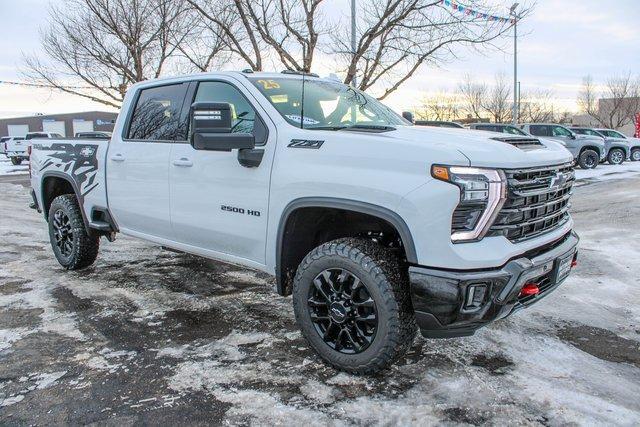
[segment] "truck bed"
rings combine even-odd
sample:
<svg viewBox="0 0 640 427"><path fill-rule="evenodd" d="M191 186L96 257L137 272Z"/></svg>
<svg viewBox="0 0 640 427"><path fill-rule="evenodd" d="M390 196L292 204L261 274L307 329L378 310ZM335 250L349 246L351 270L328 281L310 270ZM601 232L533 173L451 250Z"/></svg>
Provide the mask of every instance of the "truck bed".
<svg viewBox="0 0 640 427"><path fill-rule="evenodd" d="M43 187L48 182L65 180L72 185L79 199L79 203L84 211L85 219L91 218L91 210L97 206L103 207L107 206L104 165L109 140L84 139L69 138L65 139L32 139L31 166L31 183L38 206L46 211L47 201L43 199Z"/></svg>

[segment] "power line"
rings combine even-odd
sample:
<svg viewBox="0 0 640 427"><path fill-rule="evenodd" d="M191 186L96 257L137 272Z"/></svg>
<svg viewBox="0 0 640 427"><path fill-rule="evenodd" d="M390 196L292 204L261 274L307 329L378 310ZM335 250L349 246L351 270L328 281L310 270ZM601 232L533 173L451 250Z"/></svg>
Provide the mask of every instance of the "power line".
<svg viewBox="0 0 640 427"><path fill-rule="evenodd" d="M94 87L88 86L76 86L56 85L36 83L21 82L13 81L8 81L0 80L0 84L28 87L46 88L57 89L95 89Z"/></svg>

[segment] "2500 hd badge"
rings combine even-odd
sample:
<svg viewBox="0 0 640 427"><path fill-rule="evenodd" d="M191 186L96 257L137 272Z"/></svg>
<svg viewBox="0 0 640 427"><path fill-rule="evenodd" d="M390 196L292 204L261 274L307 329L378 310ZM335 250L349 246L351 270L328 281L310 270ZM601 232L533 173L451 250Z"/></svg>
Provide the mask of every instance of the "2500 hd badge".
<svg viewBox="0 0 640 427"><path fill-rule="evenodd" d="M224 211L236 213L249 215L258 217L261 216L261 212L254 210L249 210L242 208L225 205L221 205L221 210Z"/></svg>

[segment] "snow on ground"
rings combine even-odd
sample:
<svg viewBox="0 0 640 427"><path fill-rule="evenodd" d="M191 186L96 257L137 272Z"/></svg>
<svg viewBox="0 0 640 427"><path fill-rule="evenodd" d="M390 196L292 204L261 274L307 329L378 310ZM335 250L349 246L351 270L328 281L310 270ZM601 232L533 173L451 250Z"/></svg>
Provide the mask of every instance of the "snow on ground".
<svg viewBox="0 0 640 427"><path fill-rule="evenodd" d="M295 327L290 299L275 295L273 279L261 273L165 250L121 235L115 243L103 242L96 266L77 272L63 271L51 254L43 217L28 208L28 188L0 182L0 424L107 424L348 425L480 425L640 425L640 266L640 196L640 176L623 180L588 183L576 189L572 208L581 242L578 269L558 290L536 305L485 328L472 337L448 340L417 339L405 358L382 375L357 377L334 371L317 359Z"/></svg>
<svg viewBox="0 0 640 427"><path fill-rule="evenodd" d="M7 175L28 174L29 161L23 161L21 165L15 166L12 164L10 159L3 155L0 155L0 176Z"/></svg>
<svg viewBox="0 0 640 427"><path fill-rule="evenodd" d="M585 169L576 168L576 178L581 181L589 180L590 181L599 180L599 181L615 179L623 179L640 174L640 162L631 162L627 161L621 165L610 165L606 163L598 165L595 169L583 170Z"/></svg>

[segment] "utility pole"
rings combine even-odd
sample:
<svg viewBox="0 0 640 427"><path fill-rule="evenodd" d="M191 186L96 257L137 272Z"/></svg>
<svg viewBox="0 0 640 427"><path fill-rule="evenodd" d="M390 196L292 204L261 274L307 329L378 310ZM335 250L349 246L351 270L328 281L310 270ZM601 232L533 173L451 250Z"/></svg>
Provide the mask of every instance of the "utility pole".
<svg viewBox="0 0 640 427"><path fill-rule="evenodd" d="M513 125L517 125L518 121L519 109L519 88L517 72L518 71L517 52L517 27L519 16L516 10L520 3L514 3L510 9L510 16L512 16L514 21L514 77L513 100L513 108L512 115Z"/></svg>
<svg viewBox="0 0 640 427"><path fill-rule="evenodd" d="M353 57L355 57L356 51L356 0L351 0L351 52ZM354 75L351 83L353 87L357 87L357 75Z"/></svg>

